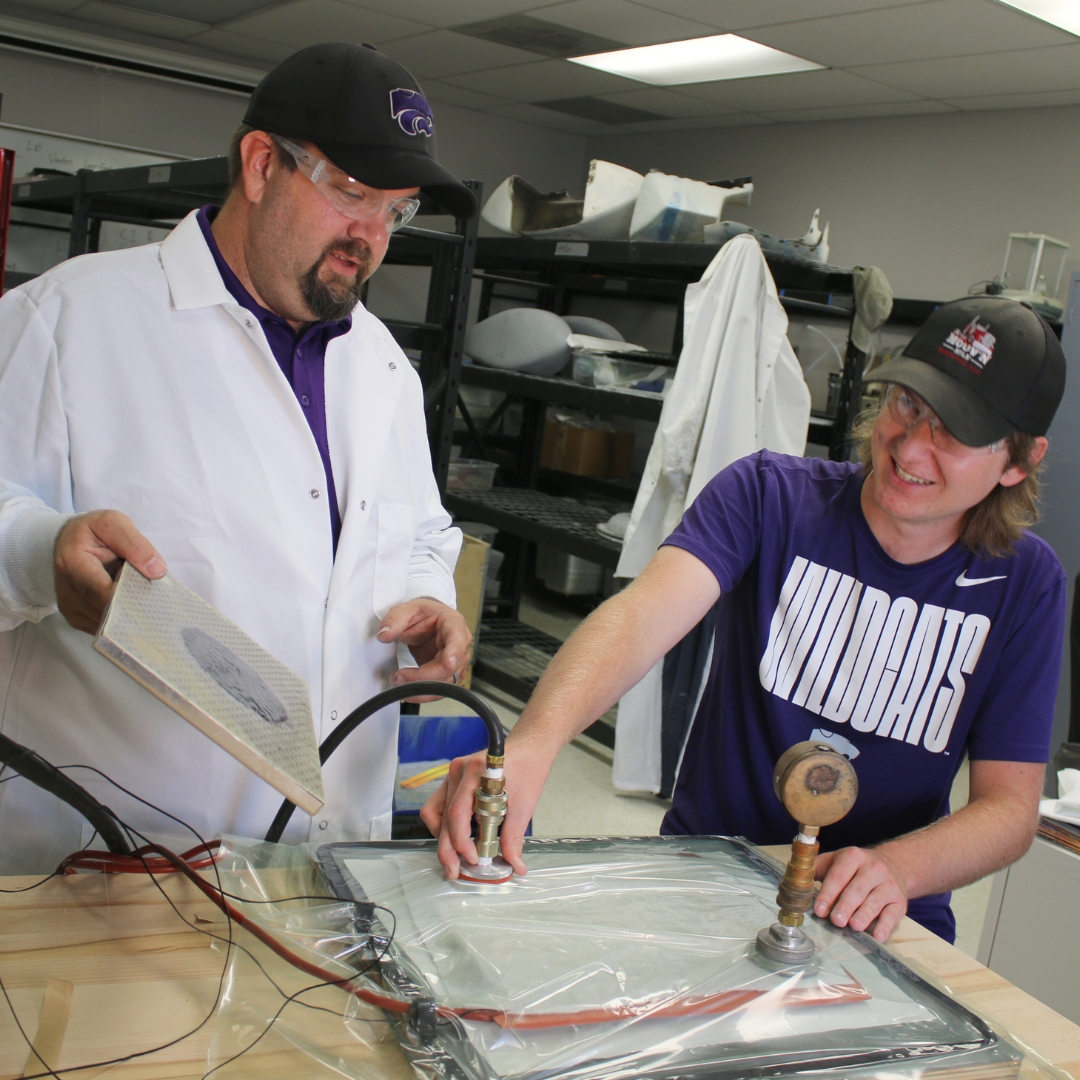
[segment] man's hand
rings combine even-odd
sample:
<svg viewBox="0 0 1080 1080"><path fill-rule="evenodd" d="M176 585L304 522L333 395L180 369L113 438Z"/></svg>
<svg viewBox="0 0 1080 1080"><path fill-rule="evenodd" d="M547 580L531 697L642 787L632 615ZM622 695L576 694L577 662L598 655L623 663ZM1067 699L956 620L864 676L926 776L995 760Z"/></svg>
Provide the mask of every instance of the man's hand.
<svg viewBox="0 0 1080 1080"><path fill-rule="evenodd" d="M425 680L459 682L465 672L469 660L472 637L464 618L459 612L436 600L429 598L421 598L393 606L381 623L377 636L382 643L403 642L421 666L401 669L391 677L391 684L398 685L406 682ZM417 698L418 701L436 700L431 698Z"/></svg>
<svg viewBox="0 0 1080 1080"><path fill-rule="evenodd" d="M485 752L480 752L469 757L454 759L447 778L421 809L421 818L434 836L438 837L438 855L448 881L458 878L461 860L475 864L477 860L475 844L470 835L476 790L485 767ZM506 817L500 831L501 854L518 875L525 875L526 869L521 856L525 832L532 818L550 769L550 762L545 762L546 755L529 756L514 748L510 739L507 744L504 770L508 803Z"/></svg>
<svg viewBox="0 0 1080 1080"><path fill-rule="evenodd" d="M884 849L845 848L838 851L819 855L815 863L815 877L823 882L814 904L814 913L820 917L828 916L833 924L840 927L850 926L853 930L862 931L873 925L872 937L883 943L906 913L908 896L900 868L889 858Z"/></svg>
<svg viewBox="0 0 1080 1080"><path fill-rule="evenodd" d="M118 511L106 510L78 515L67 522L58 535L54 550L54 573L59 611L73 628L91 634L96 633L114 588L113 576L123 561L129 562L145 577L152 580L163 577L168 571L163 558L127 517Z"/></svg>

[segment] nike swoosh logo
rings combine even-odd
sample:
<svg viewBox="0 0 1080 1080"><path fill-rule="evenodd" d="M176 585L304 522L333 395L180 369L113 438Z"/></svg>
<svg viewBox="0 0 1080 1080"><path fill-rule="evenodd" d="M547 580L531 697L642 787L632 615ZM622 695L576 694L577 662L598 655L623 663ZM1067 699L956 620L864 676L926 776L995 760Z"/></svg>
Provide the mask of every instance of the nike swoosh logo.
<svg viewBox="0 0 1080 1080"><path fill-rule="evenodd" d="M957 587L964 587L978 585L998 580L1002 580L1006 579L1007 575L1002 575L973 579L966 577L966 569L958 577L955 582Z"/></svg>

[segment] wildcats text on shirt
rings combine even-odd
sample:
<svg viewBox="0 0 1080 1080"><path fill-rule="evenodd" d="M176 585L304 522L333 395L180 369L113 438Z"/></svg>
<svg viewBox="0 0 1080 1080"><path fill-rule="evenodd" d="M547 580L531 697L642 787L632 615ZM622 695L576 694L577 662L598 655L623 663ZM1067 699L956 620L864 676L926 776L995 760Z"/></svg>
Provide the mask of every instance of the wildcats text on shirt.
<svg viewBox="0 0 1080 1080"><path fill-rule="evenodd" d="M836 570L796 556L788 572L770 624L768 642L759 666L759 678L765 690L836 723L849 723L853 729L920 745L934 754L945 750L965 692L965 675L973 674L992 624L987 616L891 596Z"/></svg>

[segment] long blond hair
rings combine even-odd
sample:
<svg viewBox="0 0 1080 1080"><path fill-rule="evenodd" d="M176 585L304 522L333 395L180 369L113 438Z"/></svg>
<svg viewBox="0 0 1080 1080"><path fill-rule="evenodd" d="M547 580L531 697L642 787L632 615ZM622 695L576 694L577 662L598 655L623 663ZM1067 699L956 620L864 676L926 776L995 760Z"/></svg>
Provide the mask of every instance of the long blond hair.
<svg viewBox="0 0 1080 1080"><path fill-rule="evenodd" d="M1024 532L1037 522L1040 487L1039 477L1045 461L1032 462L1031 455L1037 443L1034 436L1018 431L1006 438L1005 443L1009 453L1007 468L1018 467L1025 473L1024 479L1012 487L998 485L979 503L967 511L960 540L972 553L992 557L1004 557L1014 553L1014 546ZM874 426L884 404L883 395L878 404L867 409L859 417L852 430L852 439L865 475L872 470L871 438Z"/></svg>

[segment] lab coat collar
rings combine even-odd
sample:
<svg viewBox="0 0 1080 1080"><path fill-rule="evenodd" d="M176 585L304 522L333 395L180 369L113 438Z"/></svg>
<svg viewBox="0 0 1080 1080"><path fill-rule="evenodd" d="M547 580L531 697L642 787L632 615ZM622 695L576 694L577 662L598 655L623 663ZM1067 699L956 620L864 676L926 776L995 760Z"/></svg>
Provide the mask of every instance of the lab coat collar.
<svg viewBox="0 0 1080 1080"><path fill-rule="evenodd" d="M161 243L161 262L170 290L174 307L178 310L187 310L218 305L240 307L226 287L200 229L197 219L197 211L191 211Z"/></svg>

